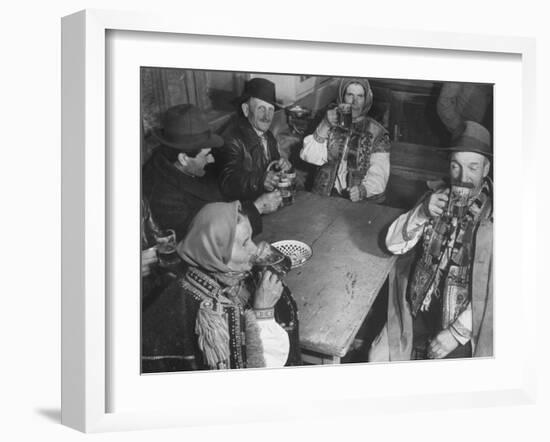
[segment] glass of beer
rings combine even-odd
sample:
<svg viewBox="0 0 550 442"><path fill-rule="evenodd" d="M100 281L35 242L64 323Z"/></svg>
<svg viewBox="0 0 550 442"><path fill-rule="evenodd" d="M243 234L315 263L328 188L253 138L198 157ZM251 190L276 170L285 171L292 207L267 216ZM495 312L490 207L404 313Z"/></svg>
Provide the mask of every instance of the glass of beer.
<svg viewBox="0 0 550 442"><path fill-rule="evenodd" d="M341 103L337 109L338 121L338 125L344 129L350 130L352 124L352 111L351 104L345 103Z"/></svg>
<svg viewBox="0 0 550 442"><path fill-rule="evenodd" d="M290 181L290 189L294 198L296 195L296 171L292 168L283 174L284 178Z"/></svg>
<svg viewBox="0 0 550 442"><path fill-rule="evenodd" d="M452 181L451 186L448 203L447 212L450 216L455 216L462 217L465 213L467 209L470 196L473 189L473 184L466 182L462 182Z"/></svg>
<svg viewBox="0 0 550 442"><path fill-rule="evenodd" d="M273 273L275 273L281 278L291 270L291 260L278 250L270 245L269 243L263 241L258 244L258 250L256 255L253 259L253 266L257 279L256 283L260 283L264 270L269 270Z"/></svg>
<svg viewBox="0 0 550 442"><path fill-rule="evenodd" d="M157 246L157 250L159 261L159 265L162 267L169 267L178 263L179 262L179 258L176 251L176 236L174 230L170 229L165 229L167 230L162 230L155 234L155 238Z"/></svg>
<svg viewBox="0 0 550 442"><path fill-rule="evenodd" d="M282 174L277 187L281 195L283 207L293 204L294 200L294 195L292 187L292 183L290 179L287 178Z"/></svg>

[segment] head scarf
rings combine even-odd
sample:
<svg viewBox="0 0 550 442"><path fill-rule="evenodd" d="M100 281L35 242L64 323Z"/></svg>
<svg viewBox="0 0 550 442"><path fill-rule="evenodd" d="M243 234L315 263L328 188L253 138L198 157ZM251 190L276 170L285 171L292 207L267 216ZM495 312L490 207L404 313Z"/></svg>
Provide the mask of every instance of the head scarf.
<svg viewBox="0 0 550 442"><path fill-rule="evenodd" d="M177 252L184 261L193 266L198 267L210 272L216 272L226 273L231 271L227 264L231 258L232 248L241 204L237 201L227 203L213 203L205 205L197 214L193 220L186 236L177 246Z"/></svg>
<svg viewBox="0 0 550 442"><path fill-rule="evenodd" d="M362 86L365 92L365 101L363 109L361 112L361 115L365 116L370 109L372 105L373 101L373 95L372 90L369 83L367 79L361 78L343 78L340 82L338 94L338 104L344 103L344 98L345 92L347 88L350 84L358 84Z"/></svg>

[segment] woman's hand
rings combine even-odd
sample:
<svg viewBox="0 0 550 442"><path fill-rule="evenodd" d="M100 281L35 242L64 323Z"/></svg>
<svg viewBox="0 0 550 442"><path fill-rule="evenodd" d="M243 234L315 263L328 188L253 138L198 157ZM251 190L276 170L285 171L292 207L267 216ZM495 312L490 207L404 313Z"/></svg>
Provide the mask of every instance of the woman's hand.
<svg viewBox="0 0 550 442"><path fill-rule="evenodd" d="M265 270L262 276L259 286L256 291L253 308L256 309L269 309L274 308L282 293L283 289L283 284L277 275L269 270Z"/></svg>

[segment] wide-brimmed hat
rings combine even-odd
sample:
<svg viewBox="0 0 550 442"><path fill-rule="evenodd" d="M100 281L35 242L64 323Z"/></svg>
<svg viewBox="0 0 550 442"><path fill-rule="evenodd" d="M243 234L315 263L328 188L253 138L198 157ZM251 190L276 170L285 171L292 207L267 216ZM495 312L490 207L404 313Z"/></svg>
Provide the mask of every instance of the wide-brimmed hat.
<svg viewBox="0 0 550 442"><path fill-rule="evenodd" d="M262 100L272 105L277 109L282 108L276 103L275 84L269 80L260 77L249 80L246 84L243 93L237 100L237 104L241 104L252 97Z"/></svg>
<svg viewBox="0 0 550 442"><path fill-rule="evenodd" d="M162 144L179 150L188 153L196 152L206 148L214 148L221 147L224 143L223 138L213 133L207 122L203 112L197 107L191 104L182 104L171 107L167 110L163 116L163 127L154 129L152 133Z"/></svg>
<svg viewBox="0 0 550 442"><path fill-rule="evenodd" d="M491 137L489 132L485 127L478 123L473 121L464 121L464 131L451 142L451 146L446 149L452 151L474 152L492 158L493 154L491 143Z"/></svg>

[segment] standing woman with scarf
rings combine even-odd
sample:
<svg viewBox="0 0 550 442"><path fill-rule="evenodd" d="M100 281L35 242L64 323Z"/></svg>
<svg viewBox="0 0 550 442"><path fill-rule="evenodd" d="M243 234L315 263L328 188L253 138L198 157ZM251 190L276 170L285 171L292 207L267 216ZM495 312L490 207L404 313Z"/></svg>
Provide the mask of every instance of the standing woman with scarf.
<svg viewBox="0 0 550 442"><path fill-rule="evenodd" d="M350 130L338 126L337 107L330 105L321 122L312 134L305 137L300 155L301 159L319 167L314 180L313 191L324 196L337 195L348 197L354 202L366 199L379 201L383 199L390 173L390 139L387 130L378 122L366 115L373 103L373 95L369 82L365 79L356 78L352 79L345 78L340 81L336 105L351 104L352 122Z"/></svg>
<svg viewBox="0 0 550 442"><path fill-rule="evenodd" d="M266 270L259 279L252 276L251 270L259 248L251 239L252 230L249 220L241 211L241 204L236 201L229 203L214 203L206 205L195 217L184 240L178 244L177 252L188 266L186 273L164 292L156 302L144 313L142 328L143 337L142 372L149 372L266 367L279 367L299 364L298 327L296 307L291 295L277 275Z"/></svg>

